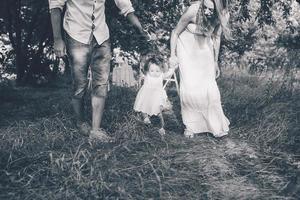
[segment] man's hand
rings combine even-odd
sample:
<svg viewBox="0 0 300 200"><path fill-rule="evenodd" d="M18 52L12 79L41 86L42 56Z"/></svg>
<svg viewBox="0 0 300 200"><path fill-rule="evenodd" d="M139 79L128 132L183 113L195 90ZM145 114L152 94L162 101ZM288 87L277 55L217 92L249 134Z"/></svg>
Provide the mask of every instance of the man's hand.
<svg viewBox="0 0 300 200"><path fill-rule="evenodd" d="M132 25L138 30L142 37L148 41L148 42L152 40L153 40L152 37L146 29L142 27L142 26L137 16L132 12L127 15L127 18Z"/></svg>
<svg viewBox="0 0 300 200"><path fill-rule="evenodd" d="M148 41L148 42L152 40L151 36L147 30L143 29L142 30L140 33L143 38L147 41Z"/></svg>
<svg viewBox="0 0 300 200"><path fill-rule="evenodd" d="M215 78L217 79L220 75L220 69L217 62L215 64L215 76L216 74Z"/></svg>
<svg viewBox="0 0 300 200"><path fill-rule="evenodd" d="M51 22L53 31L54 45L53 44L54 53L55 53L57 57L64 57L66 54L66 48L65 43L62 38L61 22L62 18L61 9L59 8L53 8L50 13L51 15Z"/></svg>
<svg viewBox="0 0 300 200"><path fill-rule="evenodd" d="M53 45L54 51L54 52L56 55L57 56L61 58L62 57L66 56L66 47L65 42L61 39L56 40L54 42L54 47Z"/></svg>

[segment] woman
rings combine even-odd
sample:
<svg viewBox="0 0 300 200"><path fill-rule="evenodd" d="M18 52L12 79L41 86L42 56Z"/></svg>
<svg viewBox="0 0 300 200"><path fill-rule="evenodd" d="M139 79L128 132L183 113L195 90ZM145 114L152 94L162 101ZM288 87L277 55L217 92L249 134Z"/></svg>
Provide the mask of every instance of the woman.
<svg viewBox="0 0 300 200"><path fill-rule="evenodd" d="M230 39L230 32L227 24L229 17L227 10L227 3L223 0L202 0L198 1L193 1L181 17L176 27L172 33L171 40L171 54L170 61L171 65L178 62L180 71L180 93L182 117L185 127L184 136L192 138L197 133L208 132L212 133L215 137L221 137L227 135L229 130L229 121L224 114L221 106L220 93L215 79L219 76L220 71L217 63L220 44L220 37L222 30L226 39Z"/></svg>

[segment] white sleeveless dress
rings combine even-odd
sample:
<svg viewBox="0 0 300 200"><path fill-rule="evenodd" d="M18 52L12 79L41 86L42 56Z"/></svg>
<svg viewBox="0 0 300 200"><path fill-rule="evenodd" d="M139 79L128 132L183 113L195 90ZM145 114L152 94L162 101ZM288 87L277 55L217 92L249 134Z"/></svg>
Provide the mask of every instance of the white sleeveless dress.
<svg viewBox="0 0 300 200"><path fill-rule="evenodd" d="M189 24L184 32L183 31L179 37L177 48L177 54L179 62L180 76L180 89L181 109L183 122L187 130L196 133L209 132L218 137L226 135L229 130L229 121L224 114L221 104L220 94L215 77L214 55L212 48L212 41L210 38L206 38L202 45L197 40L198 36L194 34L196 28L196 24Z"/></svg>
<svg viewBox="0 0 300 200"><path fill-rule="evenodd" d="M163 109L168 106L167 101L167 96L166 92L163 88L163 73L161 76L157 77L152 77L148 75L145 76L144 83L142 87L140 89L137 95L134 105L134 109L135 111L145 113L151 116L152 115L158 115L162 109Z"/></svg>

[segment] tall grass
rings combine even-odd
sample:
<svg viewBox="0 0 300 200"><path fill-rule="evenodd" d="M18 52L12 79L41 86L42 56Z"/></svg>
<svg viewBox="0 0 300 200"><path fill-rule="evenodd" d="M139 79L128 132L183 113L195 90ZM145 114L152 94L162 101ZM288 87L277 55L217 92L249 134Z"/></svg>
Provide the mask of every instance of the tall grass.
<svg viewBox="0 0 300 200"><path fill-rule="evenodd" d="M226 75L219 82L225 111L232 123L229 137L222 139L216 139L207 134L201 134L193 140L187 139L182 136L183 127L181 123L179 101L175 90L169 89L168 94L174 105L174 112L166 113L167 136L162 137L157 133L158 126L154 117L152 126L146 126L137 121L132 108L136 93L134 89L112 88L105 109L103 125L110 134L117 139L112 144L89 144L87 138L79 134L72 122L73 118L68 98L69 93L67 84L59 87L47 88L1 88L0 99L3 103L0 107L1 111L0 146L0 199L184 199L296 199L300 189L297 185L299 169L298 147L299 143L297 122L299 118L299 104L297 100L300 94L294 90L280 89L283 83L268 81L262 81L258 78ZM87 103L88 114L91 108Z"/></svg>

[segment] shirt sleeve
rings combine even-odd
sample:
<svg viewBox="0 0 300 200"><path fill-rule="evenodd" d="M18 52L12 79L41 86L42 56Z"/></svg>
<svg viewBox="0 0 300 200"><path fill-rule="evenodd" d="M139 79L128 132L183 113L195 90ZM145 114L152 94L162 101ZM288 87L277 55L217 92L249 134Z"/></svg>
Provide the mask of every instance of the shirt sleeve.
<svg viewBox="0 0 300 200"><path fill-rule="evenodd" d="M50 10L54 8L58 8L62 10L63 10L63 8L67 0L48 0L49 2L49 8Z"/></svg>
<svg viewBox="0 0 300 200"><path fill-rule="evenodd" d="M130 13L134 12L134 9L130 0L115 0L115 2L117 6L120 10L120 14L125 16L125 17Z"/></svg>

